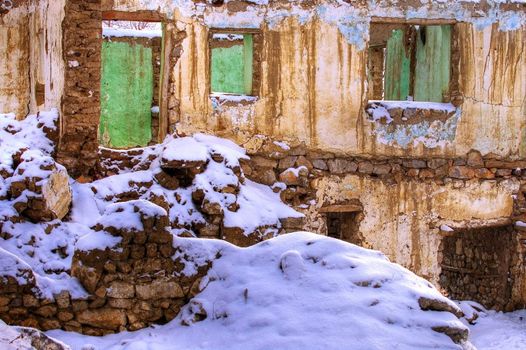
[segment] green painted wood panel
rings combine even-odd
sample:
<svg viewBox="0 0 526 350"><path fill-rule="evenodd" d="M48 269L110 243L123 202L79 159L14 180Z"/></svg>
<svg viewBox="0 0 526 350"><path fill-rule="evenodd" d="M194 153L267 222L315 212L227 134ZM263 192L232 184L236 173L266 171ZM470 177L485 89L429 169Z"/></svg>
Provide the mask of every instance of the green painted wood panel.
<svg viewBox="0 0 526 350"><path fill-rule="evenodd" d="M384 82L384 100L406 100L409 94L410 82L410 52L405 52L407 51L404 44L404 31L400 29L393 31L390 38L388 40L386 48L386 58Z"/></svg>
<svg viewBox="0 0 526 350"><path fill-rule="evenodd" d="M238 94L245 94L250 95L252 91L253 57L253 37L249 34L245 34L242 44L225 47L217 47L212 49L211 58L211 88L212 92Z"/></svg>
<svg viewBox="0 0 526 350"><path fill-rule="evenodd" d="M414 98L415 101L444 102L444 94L446 94L449 88L450 78L451 50L451 26L446 25L440 26L427 26L420 29L424 31L425 35L425 44L423 41L423 36L419 34L417 39Z"/></svg>
<svg viewBox="0 0 526 350"><path fill-rule="evenodd" d="M152 49L138 44L132 44L125 42L104 42L102 48L101 106L101 114L99 130L99 143L107 147L126 148L140 146L146 146L151 139L151 109L153 94L153 82Z"/></svg>

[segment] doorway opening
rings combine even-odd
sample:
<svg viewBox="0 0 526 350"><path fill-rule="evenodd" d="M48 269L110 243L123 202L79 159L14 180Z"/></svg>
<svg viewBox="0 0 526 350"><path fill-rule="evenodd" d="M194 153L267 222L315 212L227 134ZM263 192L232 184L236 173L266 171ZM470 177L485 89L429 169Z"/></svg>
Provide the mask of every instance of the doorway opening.
<svg viewBox="0 0 526 350"><path fill-rule="evenodd" d="M135 147L142 147L157 142L159 133L160 117L160 89L164 61L163 57L164 27L160 19L148 17L143 20L136 18L132 20L120 20L112 18L103 20L103 31L101 69L101 113L99 127L99 145L106 147L124 149Z"/></svg>
<svg viewBox="0 0 526 350"><path fill-rule="evenodd" d="M458 300L473 300L479 302L487 308L502 310L509 301L511 292L510 277L510 267L513 249L513 226L501 226L499 227L491 227L456 229L447 236L443 238L439 248L442 258L440 263L441 267L440 284L448 293L449 297Z"/></svg>
<svg viewBox="0 0 526 350"><path fill-rule="evenodd" d="M321 208L320 212L325 214L327 231L327 235L333 238L340 239L347 242L361 246L364 244L364 239L359 230L361 221L363 220L363 207L359 204L346 204L342 205L332 205Z"/></svg>

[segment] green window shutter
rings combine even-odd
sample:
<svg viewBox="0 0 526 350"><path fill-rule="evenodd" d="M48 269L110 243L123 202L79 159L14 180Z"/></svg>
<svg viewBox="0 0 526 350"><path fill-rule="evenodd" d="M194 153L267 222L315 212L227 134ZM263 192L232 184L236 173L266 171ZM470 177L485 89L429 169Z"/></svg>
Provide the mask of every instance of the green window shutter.
<svg viewBox="0 0 526 350"><path fill-rule="evenodd" d="M404 31L400 29L393 31L390 38L388 39L386 49L385 78L384 100L406 100L409 94L410 80L410 54L404 44Z"/></svg>
<svg viewBox="0 0 526 350"><path fill-rule="evenodd" d="M212 92L220 93L243 94L252 94L253 54L253 37L249 33L242 36L244 41L225 47L220 46L212 48L211 57L211 88Z"/></svg>
<svg viewBox="0 0 526 350"><path fill-rule="evenodd" d="M101 107L101 113L99 129L99 140L102 145L111 147L124 148L139 146L146 146L151 139L151 108L153 96L153 82L152 49L138 44L132 44L124 42L108 42L104 41L102 47Z"/></svg>
<svg viewBox="0 0 526 350"><path fill-rule="evenodd" d="M419 33L417 40L414 98L415 101L444 102L444 95L448 92L450 79L451 49L451 25L443 25L441 26L428 26L421 28L425 34Z"/></svg>
<svg viewBox="0 0 526 350"><path fill-rule="evenodd" d="M253 35L244 35L244 51L243 49L244 57L244 94L248 95L252 94L253 83L252 78L253 80Z"/></svg>

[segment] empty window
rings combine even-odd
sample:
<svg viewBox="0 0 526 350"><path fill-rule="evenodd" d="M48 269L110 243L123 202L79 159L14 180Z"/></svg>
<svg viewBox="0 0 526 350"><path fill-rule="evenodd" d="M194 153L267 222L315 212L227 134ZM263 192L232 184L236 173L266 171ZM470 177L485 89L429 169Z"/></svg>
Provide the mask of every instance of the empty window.
<svg viewBox="0 0 526 350"><path fill-rule="evenodd" d="M371 27L368 64L369 100L383 100L445 102L449 102L449 96L451 73L451 49L452 29L451 25L431 25L427 26L404 24L381 24L373 23Z"/></svg>
<svg viewBox="0 0 526 350"><path fill-rule="evenodd" d="M237 33L212 33L211 40L211 93L245 95L252 95L253 89L253 70L254 48L253 34Z"/></svg>

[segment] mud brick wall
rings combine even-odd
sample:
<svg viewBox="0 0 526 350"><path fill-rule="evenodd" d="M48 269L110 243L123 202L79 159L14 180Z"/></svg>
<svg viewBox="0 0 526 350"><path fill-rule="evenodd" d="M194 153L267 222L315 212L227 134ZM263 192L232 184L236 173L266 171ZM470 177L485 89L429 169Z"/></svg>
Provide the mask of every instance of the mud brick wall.
<svg viewBox="0 0 526 350"><path fill-rule="evenodd" d="M100 81L102 22L101 0L68 0L65 9L65 18L63 22L63 52L65 63L65 87L62 102L63 117L61 123L61 134L57 158L60 163L66 166L70 175L76 177L82 174L91 174L97 161L97 152L98 144L97 137L100 113Z"/></svg>

